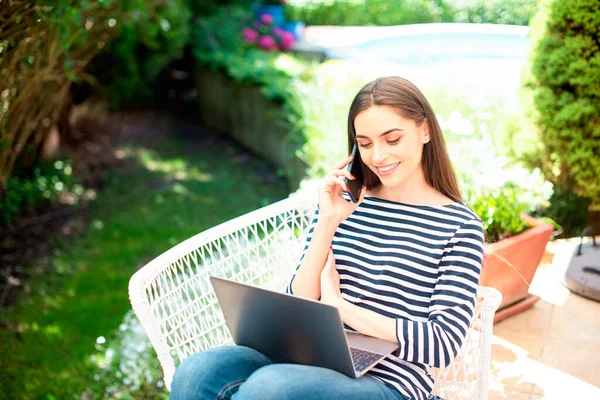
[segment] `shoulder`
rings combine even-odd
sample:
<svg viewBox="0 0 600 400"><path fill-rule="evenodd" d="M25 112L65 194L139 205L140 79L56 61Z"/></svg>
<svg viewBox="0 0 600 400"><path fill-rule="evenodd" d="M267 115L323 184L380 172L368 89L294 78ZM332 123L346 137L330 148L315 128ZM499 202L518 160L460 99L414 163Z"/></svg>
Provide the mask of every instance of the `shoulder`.
<svg viewBox="0 0 600 400"><path fill-rule="evenodd" d="M480 217L469 207L467 203L463 202L456 202L449 205L448 208L454 211L455 214L460 217L462 224L482 225L482 221Z"/></svg>

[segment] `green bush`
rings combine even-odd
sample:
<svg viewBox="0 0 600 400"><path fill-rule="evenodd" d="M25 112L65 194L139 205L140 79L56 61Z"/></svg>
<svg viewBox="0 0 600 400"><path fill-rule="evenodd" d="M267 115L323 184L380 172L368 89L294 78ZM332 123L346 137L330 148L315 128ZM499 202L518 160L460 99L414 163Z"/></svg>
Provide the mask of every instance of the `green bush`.
<svg viewBox="0 0 600 400"><path fill-rule="evenodd" d="M384 26L425 23L454 22L494 23L498 24L527 25L537 9L536 0L409 0L399 1L377 0L357 0L353 1L341 0L314 2L309 0L299 2L286 8L286 14L290 20L303 20L309 25L332 25L353 26L380 25Z"/></svg>
<svg viewBox="0 0 600 400"><path fill-rule="evenodd" d="M445 0L451 6L453 17L453 22L464 23L486 23L516 25L529 25L530 20L536 14L538 0Z"/></svg>
<svg viewBox="0 0 600 400"><path fill-rule="evenodd" d="M246 46L243 41L241 32L243 27L251 26L253 18L252 9L232 6L222 8L216 13L209 17L200 19L192 26L192 46L194 57L198 64L214 71L222 71L236 82L260 86L263 93L266 97L283 104L289 96L289 89L293 79L306 79L310 73L311 63L286 53L268 52Z"/></svg>
<svg viewBox="0 0 600 400"><path fill-rule="evenodd" d="M156 0L150 1L132 0L123 3L119 14L116 14L112 23L122 26L120 32L108 47L106 51L98 55L92 64L91 71L99 83L105 96L109 99L113 108L119 107L133 101L146 102L153 97L153 85L159 73L170 62L180 57L189 38L192 14L185 0Z"/></svg>
<svg viewBox="0 0 600 400"><path fill-rule="evenodd" d="M286 16L291 20L302 20L308 25L335 25L350 26L383 25L383 26L409 24L441 22L452 22L452 17L447 3L443 0L426 1L420 0L412 0L391 2L386 0L368 0L364 1L347 1L315 2L309 1L297 6L290 6L286 8Z"/></svg>
<svg viewBox="0 0 600 400"><path fill-rule="evenodd" d="M11 225L17 215L31 212L44 205L57 203L60 195L69 195L75 202L83 193L83 188L72 176L72 169L69 161L57 161L52 164L41 165L33 168L32 173L28 175L21 175L17 173L8 179L6 193L0 197L0 225Z"/></svg>
<svg viewBox="0 0 600 400"><path fill-rule="evenodd" d="M537 216L541 218L548 218L560 225L562 231L561 235L565 237L570 237L579 236L587 224L589 213L588 209L591 201L576 195L570 190L559 186L555 186L553 195L549 198L549 206L538 210Z"/></svg>
<svg viewBox="0 0 600 400"><path fill-rule="evenodd" d="M533 24L533 42L531 60L531 77L526 83L533 97L533 119L538 129L541 145L538 153L530 155L533 164L540 166L547 178L561 188L572 189L575 194L591 200L591 210L600 210L600 41L599 36L600 16L598 0L573 0L569 1L545 1L542 9Z"/></svg>
<svg viewBox="0 0 600 400"><path fill-rule="evenodd" d="M217 12L224 6L229 6L236 5L243 6L249 8L251 7L253 3L256 3L256 0L187 0L188 5L194 17L203 16L209 16Z"/></svg>
<svg viewBox="0 0 600 400"><path fill-rule="evenodd" d="M8 180L16 169L29 165L38 158L38 153L56 127L59 134L69 137L63 128L67 125L72 83L90 79L85 70L90 61L118 32L109 23L112 15L118 14L117 0L106 0L102 2L87 0L67 0L43 1L16 0L0 3L0 197L4 196Z"/></svg>

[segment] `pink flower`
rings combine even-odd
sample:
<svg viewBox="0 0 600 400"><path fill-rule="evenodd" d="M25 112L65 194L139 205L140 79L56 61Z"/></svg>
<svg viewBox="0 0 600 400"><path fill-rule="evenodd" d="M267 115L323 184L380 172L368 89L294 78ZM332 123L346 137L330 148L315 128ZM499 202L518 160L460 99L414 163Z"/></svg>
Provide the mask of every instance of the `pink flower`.
<svg viewBox="0 0 600 400"><path fill-rule="evenodd" d="M266 35L262 35L264 36L261 36L258 42L260 48L261 48L268 51L274 50L276 47L276 42L274 38L270 36Z"/></svg>
<svg viewBox="0 0 600 400"><path fill-rule="evenodd" d="M256 31L250 28L243 28L242 30L242 34L245 42L249 44L255 43L257 40L259 35Z"/></svg>
<svg viewBox="0 0 600 400"><path fill-rule="evenodd" d="M278 36L282 36L280 35L285 31L279 27L275 27L274 29L273 27L273 33Z"/></svg>
<svg viewBox="0 0 600 400"><path fill-rule="evenodd" d="M266 13L261 15L260 19L263 24L269 25L273 23L273 18L270 14Z"/></svg>
<svg viewBox="0 0 600 400"><path fill-rule="evenodd" d="M291 32L285 31L283 31L280 36L281 40L281 49L285 51L286 51L290 50L293 46L295 44L296 40L294 36Z"/></svg>

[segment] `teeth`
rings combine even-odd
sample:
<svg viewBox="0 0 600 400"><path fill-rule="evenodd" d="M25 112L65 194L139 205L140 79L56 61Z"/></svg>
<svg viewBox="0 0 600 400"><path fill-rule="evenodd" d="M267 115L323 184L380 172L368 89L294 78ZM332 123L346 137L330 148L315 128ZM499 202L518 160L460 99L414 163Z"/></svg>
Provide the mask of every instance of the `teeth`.
<svg viewBox="0 0 600 400"><path fill-rule="evenodd" d="M385 168L377 168L382 172L386 172L390 171L395 168L398 164L398 163L395 164Z"/></svg>

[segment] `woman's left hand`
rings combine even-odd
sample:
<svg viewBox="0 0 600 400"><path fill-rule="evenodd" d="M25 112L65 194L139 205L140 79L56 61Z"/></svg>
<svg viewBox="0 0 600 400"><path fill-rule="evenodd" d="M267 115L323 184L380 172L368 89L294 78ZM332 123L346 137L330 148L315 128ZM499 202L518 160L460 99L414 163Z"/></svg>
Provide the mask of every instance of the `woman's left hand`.
<svg viewBox="0 0 600 400"><path fill-rule="evenodd" d="M337 307L343 300L340 289L340 277L335 266L335 259L331 248L330 248L325 265L321 273L320 281L321 283L321 302Z"/></svg>

